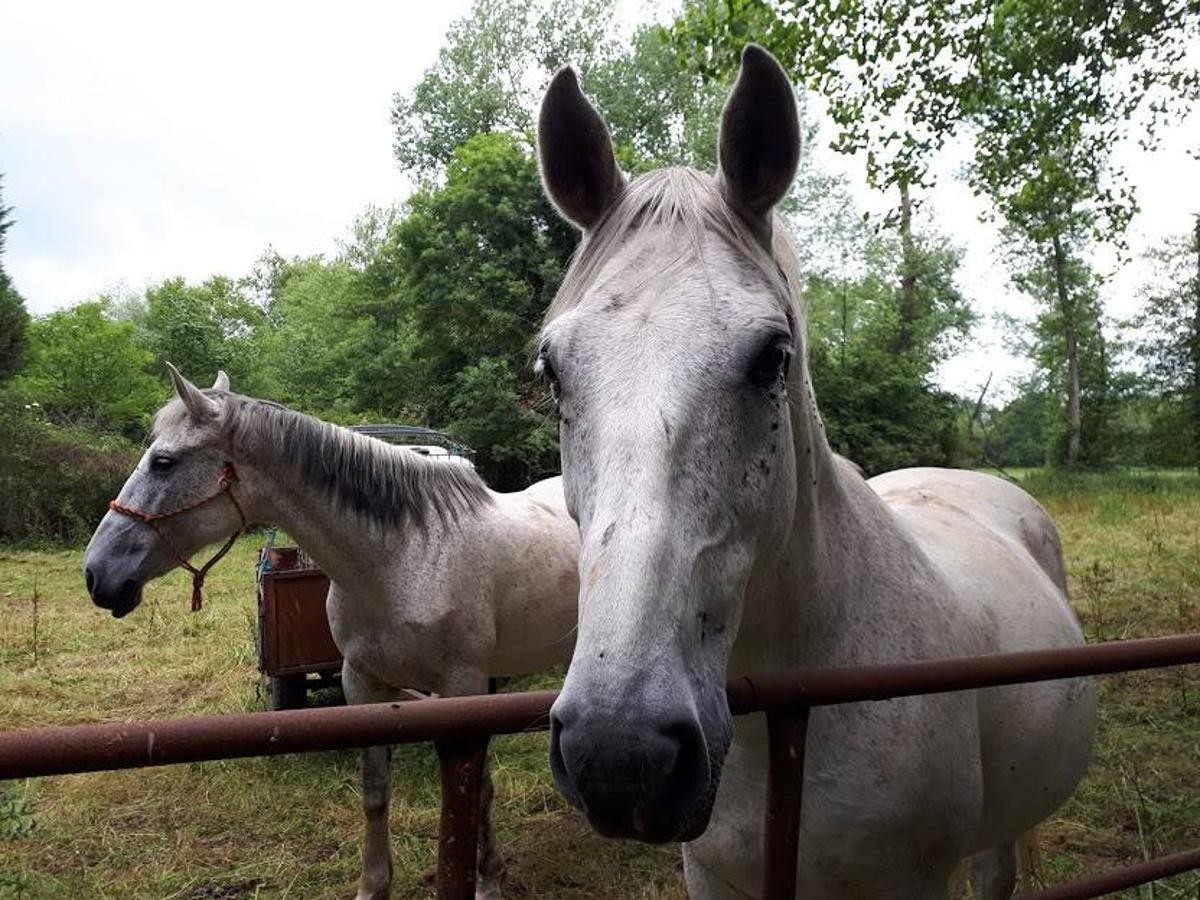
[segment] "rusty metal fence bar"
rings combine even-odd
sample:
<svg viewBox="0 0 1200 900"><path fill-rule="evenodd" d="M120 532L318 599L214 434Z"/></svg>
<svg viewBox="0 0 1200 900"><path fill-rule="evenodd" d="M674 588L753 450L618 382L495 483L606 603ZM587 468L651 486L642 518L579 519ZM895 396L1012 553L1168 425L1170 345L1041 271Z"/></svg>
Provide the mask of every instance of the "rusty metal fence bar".
<svg viewBox="0 0 1200 900"><path fill-rule="evenodd" d="M32 729L0 734L0 779L6 779L389 744L435 741L442 762L443 804L439 852L438 897L445 900L473 897L479 778L489 736L545 729L555 693L546 691L335 708ZM1106 674L1200 662L1200 633L1060 649L884 666L807 671L736 679L728 683L729 705L735 716L766 711L771 748L765 843L764 900L793 900L800 817L804 739L810 707L1062 678ZM1200 850L1163 858L1025 896L1023 900L1063 900L1092 897L1200 867Z"/></svg>

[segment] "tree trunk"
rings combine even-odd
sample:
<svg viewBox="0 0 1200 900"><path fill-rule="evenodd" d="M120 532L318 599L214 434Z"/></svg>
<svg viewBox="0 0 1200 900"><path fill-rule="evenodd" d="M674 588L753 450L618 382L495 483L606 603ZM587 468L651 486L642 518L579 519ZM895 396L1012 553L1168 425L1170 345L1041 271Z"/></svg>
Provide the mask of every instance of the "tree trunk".
<svg viewBox="0 0 1200 900"><path fill-rule="evenodd" d="M902 180L899 185L900 195L900 210L899 229L902 253L900 277L900 296L899 349L904 353L914 346L918 315L916 289L916 254L912 231L912 203L908 183Z"/></svg>
<svg viewBox="0 0 1200 900"><path fill-rule="evenodd" d="M1053 238L1053 267L1060 313L1063 317L1067 359L1067 404L1068 434L1067 467L1072 469L1078 466L1081 446L1081 385L1077 322L1075 305L1070 297L1066 281L1066 256L1060 236L1056 234Z"/></svg>

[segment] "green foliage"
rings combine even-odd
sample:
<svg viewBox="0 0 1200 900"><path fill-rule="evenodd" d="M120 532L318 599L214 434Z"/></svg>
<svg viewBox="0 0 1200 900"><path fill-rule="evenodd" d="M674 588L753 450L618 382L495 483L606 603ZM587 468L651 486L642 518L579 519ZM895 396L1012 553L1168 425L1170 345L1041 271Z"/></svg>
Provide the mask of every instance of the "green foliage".
<svg viewBox="0 0 1200 900"><path fill-rule="evenodd" d="M549 74L569 61L591 71L594 59L604 48L603 36L616 9L613 0L476 0L469 14L451 25L437 62L411 92L393 97L392 122L395 129L394 153L401 167L424 180L436 180L457 149L475 135L495 132L528 138L533 134L530 113Z"/></svg>
<svg viewBox="0 0 1200 900"><path fill-rule="evenodd" d="M901 234L907 240L909 187L926 184L930 157L955 133L969 134L974 144L968 171L971 187L988 198L1015 240L1046 254L1054 246L1057 312L1067 349L1065 382L1069 463L1096 461L1106 451L1087 442L1102 439L1103 429L1087 432L1080 408L1094 399L1081 393L1080 344L1093 324L1087 317L1087 300L1064 283L1064 245L1098 239L1119 243L1136 206L1131 187L1111 164L1112 150L1122 136L1136 133L1143 146L1152 146L1160 124L1185 112L1200 93L1200 74L1186 61L1186 49L1200 31L1200 7L1192 0L1079 4L1073 0L957 0L935 4L906 0L829 4L755 0L689 0L671 33L675 46L694 69L710 77L723 77L736 68L737 53L751 36L771 49L800 82L823 95L838 131L832 146L841 152L864 152L870 182L902 189ZM920 282L906 250L900 272L906 285ZM913 295L906 294L901 308L915 306Z"/></svg>
<svg viewBox="0 0 1200 900"><path fill-rule="evenodd" d="M1042 466L1046 462L1047 446L1045 430L1049 400L1044 384L1039 378L1032 378L1020 384L1016 395L1000 409L989 411L985 425L985 434L979 462L1005 468Z"/></svg>
<svg viewBox="0 0 1200 900"><path fill-rule="evenodd" d="M0 383L14 375L22 368L27 347L28 316L23 299L16 289L3 267L3 255L6 232L14 223L11 217L11 208L4 206L0 194Z"/></svg>
<svg viewBox="0 0 1200 900"><path fill-rule="evenodd" d="M480 448L475 462L494 484L520 485L557 473L559 469L557 427L554 421L544 414L530 409L530 400L521 393L529 394L533 388L519 380L508 360L488 356L478 363L467 366L456 374L448 411L451 418L447 426L449 431L472 446Z"/></svg>
<svg viewBox="0 0 1200 900"><path fill-rule="evenodd" d="M1135 123L1143 146L1152 146L1159 124L1186 109L1200 90L1200 74L1184 65L1186 49L1200 25L1200 8L1188 0L1125 1L1082 5L1071 0L1008 0L995 4L981 26L971 63L976 70L965 107L966 120L974 126L976 151L970 173L973 186L992 200L999 215L1028 239L1042 244L1054 237L1093 231L1101 240L1119 240L1137 206L1131 189L1110 163L1111 151Z"/></svg>
<svg viewBox="0 0 1200 900"><path fill-rule="evenodd" d="M1111 461L1116 443L1115 418L1118 390L1113 366L1120 349L1106 333L1098 278L1081 259L1080 250L1068 247L1061 271L1057 267L1052 253L1048 258L1044 249L1026 244L1022 255L1014 246L1012 258L1016 284L1036 303L1037 315L1022 327L1025 335L1022 345L1039 370L1049 418L1044 427L1048 462L1054 465L1101 467ZM1072 344L1074 344L1080 399L1079 422L1080 449L1077 459L1071 459L1070 442L1072 426L1069 407L1072 372Z"/></svg>
<svg viewBox="0 0 1200 900"><path fill-rule="evenodd" d="M669 165L688 165L704 171L715 171L719 123L728 85L704 80L699 74L679 64L668 30L659 25L639 27L628 47L610 48L606 56L582 73L590 97L606 121L612 136L618 162L625 171L635 174Z"/></svg>
<svg viewBox="0 0 1200 900"><path fill-rule="evenodd" d="M1123 398L1116 412L1120 442L1118 449L1120 462L1127 465L1176 468L1195 467L1197 458L1190 404L1185 397L1137 391Z"/></svg>
<svg viewBox="0 0 1200 900"><path fill-rule="evenodd" d="M352 310L358 275L347 262L310 259L286 263L274 291L269 325L261 325L252 341L258 369L253 380L265 382L264 393L284 403L327 416L342 417L354 406L358 377L356 353L367 338L368 319L355 317ZM236 379L232 382L235 390L251 392Z"/></svg>
<svg viewBox="0 0 1200 900"><path fill-rule="evenodd" d="M752 39L771 50L798 82L824 96L830 116L838 130L832 145L839 153L865 153L869 181L879 187L926 184L929 159L957 129L969 70L964 67L984 6L981 0L957 0L934 4L912 0L885 0L869 3L794 3L781 0L689 0L672 31L673 40L681 55L706 76L719 79L735 71L743 45Z"/></svg>
<svg viewBox="0 0 1200 900"><path fill-rule="evenodd" d="M11 385L13 392L27 403L39 405L52 420L61 424L137 436L143 432L149 414L166 398L165 389L146 371L154 356L138 344L135 324L115 321L109 316L109 304L104 301L93 301L32 320L29 330L30 342L28 367Z"/></svg>
<svg viewBox="0 0 1200 900"><path fill-rule="evenodd" d="M512 396L538 396L530 369L528 344L538 327L543 310L552 298L575 241L575 233L558 218L543 195L535 163L528 151L514 138L503 133L473 136L452 155L443 186L418 192L409 202L407 218L395 225L387 252L404 276L398 287L411 325L412 363L421 375L413 380L414 400L433 423L454 419L469 431L491 433L491 425L470 423L465 410L481 408L471 399L455 407L455 399L465 385L479 386L478 372L491 371L513 378ZM484 471L503 485L518 483L487 467L487 459L505 460L515 446L541 446L531 432L541 429L540 419L525 415L513 424L529 434L506 436L504 449L484 458ZM543 465L536 455L527 464L534 470ZM475 374L462 375L469 366Z"/></svg>
<svg viewBox="0 0 1200 900"><path fill-rule="evenodd" d="M157 371L163 371L166 362L170 362L199 384L211 384L218 370L225 370L233 382L249 393L255 390L252 347L254 331L262 324L263 312L248 299L231 279L216 275L198 286L188 286L182 278L169 279L147 290L145 298L145 315L141 322L143 343L154 355Z"/></svg>
<svg viewBox="0 0 1200 900"><path fill-rule="evenodd" d="M0 270L0 382L11 377L21 370L24 364L28 346L28 328L29 318L23 299L12 284L7 274Z"/></svg>
<svg viewBox="0 0 1200 900"><path fill-rule="evenodd" d="M914 341L905 340L899 306L900 287L892 275L901 251L895 243L877 237L867 245L867 272L856 278L813 276L805 292L808 307L810 368L832 446L872 474L909 465L944 465L954 461L957 453L956 398L935 388L930 380L936 364L952 353L972 325L973 315L952 279L959 253L941 240L921 241L914 257L925 277L920 280L918 332Z"/></svg>
<svg viewBox="0 0 1200 900"><path fill-rule="evenodd" d="M1146 374L1160 395L1169 401L1167 406L1174 414L1182 441L1190 445L1189 464L1200 465L1200 216L1194 231L1188 238L1178 237L1147 254L1155 272L1154 282L1143 291L1143 306L1133 323L1139 331L1135 349L1147 367Z"/></svg>
<svg viewBox="0 0 1200 900"><path fill-rule="evenodd" d="M882 0L878 3L799 4L777 0L689 0L671 28L642 23L625 38L612 37L615 0L478 0L451 28L435 63L413 90L395 97L392 112L397 162L421 185L403 207L366 210L335 257L286 258L269 248L245 279L165 280L138 296L105 298L31 321L0 267L0 369L11 434L26 429L19 446L52 445L87 469L124 447L92 446L73 426L141 439L149 416L167 394L161 364L169 359L203 385L224 368L237 390L269 397L336 421L390 420L442 427L477 448L480 470L498 488L518 487L556 469L556 431L543 412L546 395L530 374L530 343L578 238L543 198L533 151L533 114L544 83L559 65L574 63L612 132L620 165L632 175L665 164L714 168L719 114L743 44L753 38L777 54L798 82L821 94L833 119L835 149L864 153L869 181L901 190L895 236L872 229L856 209L845 179L822 171L808 152L782 209L806 269L811 368L832 444L872 472L909 464L977 462L1021 467L1069 458L1072 433L1081 437L1081 464L1195 462L1200 441L1200 353L1188 252L1183 244L1156 261L1167 282L1149 292L1140 326L1154 336L1140 347L1151 377L1141 384L1115 366L1121 347L1106 331L1094 276L1084 263L1096 238L1117 240L1134 206L1120 174L1111 171L1110 146L1144 113L1145 138L1195 96L1200 82L1179 54L1200 19L1195 0L1080 5L1061 0ZM1006 224L1013 276L1037 307L1022 339L1039 372L1001 409L953 398L934 387L936 367L959 349L975 318L955 282L960 253L932 230L915 226L909 189L927 185L930 160L949 138L961 132L976 145L968 178ZM19 470L36 485L70 481L53 467L38 470L31 455ZM38 535L74 533L75 525L35 525ZM0 250L10 212L0 204ZM806 148L822 138L806 121ZM56 514L40 512L21 521L51 522ZM70 507L61 522L83 521Z"/></svg>
<svg viewBox="0 0 1200 900"><path fill-rule="evenodd" d="M83 543L104 513L108 500L115 496L140 455L132 444L120 437L97 435L93 430L52 424L37 408L20 403L10 394L0 396L0 541L46 541Z"/></svg>

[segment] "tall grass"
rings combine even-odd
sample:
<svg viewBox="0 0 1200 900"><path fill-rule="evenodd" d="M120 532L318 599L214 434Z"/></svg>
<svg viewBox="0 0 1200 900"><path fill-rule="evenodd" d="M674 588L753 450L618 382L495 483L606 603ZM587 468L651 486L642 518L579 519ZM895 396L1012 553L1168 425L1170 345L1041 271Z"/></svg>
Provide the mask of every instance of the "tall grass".
<svg viewBox="0 0 1200 900"><path fill-rule="evenodd" d="M249 898L345 898L353 895L359 860L360 794L354 753L332 753L175 766L141 772L103 773L9 783L0 799L0 898L168 898L198 900ZM257 539L244 537L209 578L205 609L188 614L189 580L179 572L149 586L143 606L127 619L116 621L92 607L79 578L79 550L0 550L0 724L9 727L242 711L264 707L254 662L252 572ZM1200 684L1187 668L1100 678L1101 718L1094 763L1076 796L1040 831L1040 878L1049 883L1200 844ZM1200 631L1200 478L1190 473L1127 472L1098 475L1024 474L1023 480L1058 522L1063 536L1073 599L1089 641ZM491 754L498 789L496 820L509 868L509 896L518 898L678 900L682 895L678 850L600 840L558 796L548 770L544 734L496 739ZM412 746L396 750L392 821L397 900L430 896L438 820L436 762L430 747ZM1189 874L1155 886L1157 900L1197 897L1200 879ZM557 674L512 685L511 690L554 685ZM37 643L33 640L35 584L39 600ZM1127 900L1149 894L1129 890Z"/></svg>

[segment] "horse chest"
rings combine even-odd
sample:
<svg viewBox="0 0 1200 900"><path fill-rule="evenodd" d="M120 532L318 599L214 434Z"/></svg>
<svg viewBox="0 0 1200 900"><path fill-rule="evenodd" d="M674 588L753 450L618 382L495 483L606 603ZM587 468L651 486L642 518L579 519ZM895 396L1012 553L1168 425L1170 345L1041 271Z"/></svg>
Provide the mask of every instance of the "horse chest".
<svg viewBox="0 0 1200 900"><path fill-rule="evenodd" d="M347 663L360 673L396 689L413 688L426 691L443 692L448 673L473 666L479 667L490 648L490 641L479 627L457 607L431 591L415 597L404 591L385 591L374 597L335 597L332 593L328 605L331 629Z"/></svg>
<svg viewBox="0 0 1200 900"><path fill-rule="evenodd" d="M920 860L957 857L956 836L971 832L980 815L981 793L976 735L969 696L943 696L820 709L813 712L807 744L799 878L811 896L843 896L847 886L887 885L897 872L911 871ZM765 726L759 718L742 720L725 766L710 828L700 839L688 845L688 855L737 890L756 896L761 879L766 770Z"/></svg>

